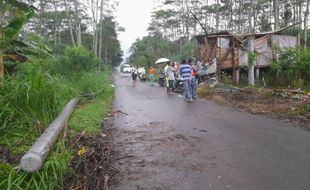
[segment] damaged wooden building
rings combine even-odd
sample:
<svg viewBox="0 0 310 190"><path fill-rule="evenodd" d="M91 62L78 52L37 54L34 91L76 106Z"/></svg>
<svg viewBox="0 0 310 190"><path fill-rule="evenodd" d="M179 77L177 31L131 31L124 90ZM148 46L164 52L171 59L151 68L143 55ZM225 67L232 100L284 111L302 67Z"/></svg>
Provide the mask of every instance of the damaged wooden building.
<svg viewBox="0 0 310 190"><path fill-rule="evenodd" d="M276 52L274 49L275 47L280 48L291 48L297 46L297 37L293 36L283 35L281 32L287 28L274 31L257 33L253 34L235 35L230 33L226 31L204 35L195 36L196 39L199 45L197 49L198 50L198 54L204 65L212 64L217 63L217 72L225 71L232 74L235 83L239 83L240 79L240 72L248 70L248 57L249 55L248 50L251 42L256 56L254 63L255 77L256 80L259 80L260 76L260 70L264 69L269 67L272 61L276 59Z"/></svg>

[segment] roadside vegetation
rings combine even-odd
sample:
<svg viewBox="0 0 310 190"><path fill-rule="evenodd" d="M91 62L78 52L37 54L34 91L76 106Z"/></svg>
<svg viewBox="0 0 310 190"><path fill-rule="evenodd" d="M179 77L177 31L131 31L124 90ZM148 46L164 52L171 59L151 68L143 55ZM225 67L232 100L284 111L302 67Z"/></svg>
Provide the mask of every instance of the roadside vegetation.
<svg viewBox="0 0 310 190"><path fill-rule="evenodd" d="M94 136L102 130L102 121L108 113L113 97L113 89L110 78L112 70L112 65L118 65L122 60L122 54L116 32L122 30L115 21L112 12L108 14L98 14L106 9L112 10L112 2L99 5L91 4L80 1L29 1L3 0L0 4L0 147L0 189L10 190L25 189L31 190L36 189L44 190L63 189L64 182L73 172L69 164L77 153L72 141L75 137L83 131L86 135ZM46 160L42 168L38 171L30 174L22 171L19 167L20 158L27 151L46 128L58 115L69 101L75 97L79 97L79 103ZM86 17L85 9L96 12L92 18ZM86 28L90 22L93 26L93 31Z"/></svg>
<svg viewBox="0 0 310 190"><path fill-rule="evenodd" d="M105 67L103 72L97 72L98 65L100 61L94 54L82 47L76 48L66 48L64 55L58 58L45 59L43 60L38 59L30 60L26 63L18 67L17 72L13 75L6 77L0 92L0 118L1 122L0 131L0 138L1 152L6 155L1 155L0 172L0 189L50 189L61 188L65 175L69 174L68 165L70 160L74 154L71 150L66 138L60 137L51 154L41 170L32 174L27 174L15 167L19 164L20 157L27 151L48 125L60 112L68 101L72 98L77 96L81 98L80 104L72 116L67 128L67 136L73 136L85 129L89 133L100 132L102 120L107 113L109 107L113 99L113 91L109 78L111 71L110 67Z"/></svg>

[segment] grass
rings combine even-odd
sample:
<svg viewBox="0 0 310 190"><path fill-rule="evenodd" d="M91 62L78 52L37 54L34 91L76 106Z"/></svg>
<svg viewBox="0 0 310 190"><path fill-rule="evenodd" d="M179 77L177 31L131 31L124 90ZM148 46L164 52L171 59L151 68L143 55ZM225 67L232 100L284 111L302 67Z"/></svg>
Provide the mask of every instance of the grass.
<svg viewBox="0 0 310 190"><path fill-rule="evenodd" d="M100 131L100 127L103 119L107 114L113 100L113 87L111 86L111 82L108 77L112 73L109 69L105 75L99 74L97 73L92 75L93 77L92 82L87 82L95 85L96 89L92 89L93 93L87 90L88 94L84 98L84 102L77 107L69 122L69 125L73 132L79 132L85 129L88 134L93 134ZM91 87L86 83L81 85L86 87L86 90ZM82 80L85 82L86 80Z"/></svg>
<svg viewBox="0 0 310 190"><path fill-rule="evenodd" d="M75 110L73 115L70 120L69 123L70 128L72 128L74 132L85 130L87 134L93 134L100 131L100 126L102 122L102 120L107 114L112 101L111 97L107 98L103 98L101 97L84 105L80 106Z"/></svg>
<svg viewBox="0 0 310 190"><path fill-rule="evenodd" d="M90 72L82 72L70 76L70 78L55 75L51 76L47 73L43 71L28 70L19 75L7 79L5 84L0 91L0 144L8 148L13 157L17 157L27 151L52 120L57 116L64 106L73 96L82 95L81 103L74 112L69 122L69 134L75 134L84 128L89 133L97 133L100 129L100 123L107 113L113 99L113 89L110 85L109 77L111 73L110 69L106 68L104 72L100 73ZM59 138L58 142L54 145L54 149L48 157L43 166L39 171L31 174L18 170L17 165L4 163L0 163L0 189L9 190L21 189L38 190L44 189L48 190L57 189L61 189L65 178L70 173L68 165L73 154L70 146L65 147L63 139Z"/></svg>
<svg viewBox="0 0 310 190"><path fill-rule="evenodd" d="M0 163L0 189L4 189L11 190L9 189L36 190L41 190L54 189L62 186L63 180L66 177L64 176L68 171L68 163L71 157L70 151L67 150L61 141L55 145L55 149L48 158L40 171L30 174L19 170L15 167L9 164Z"/></svg>

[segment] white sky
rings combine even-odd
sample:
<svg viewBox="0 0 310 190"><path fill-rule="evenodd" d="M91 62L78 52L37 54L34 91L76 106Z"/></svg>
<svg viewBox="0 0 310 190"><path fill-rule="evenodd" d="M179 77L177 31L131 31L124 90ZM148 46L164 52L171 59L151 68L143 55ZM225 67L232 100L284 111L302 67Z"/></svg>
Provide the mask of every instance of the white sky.
<svg viewBox="0 0 310 190"><path fill-rule="evenodd" d="M133 42L138 38L142 38L148 34L147 29L151 20L151 13L156 5L153 0L119 0L119 4L118 9L116 15L116 19L120 26L125 28L125 32L119 33L118 38L120 40L122 49L126 58L128 55L128 51Z"/></svg>

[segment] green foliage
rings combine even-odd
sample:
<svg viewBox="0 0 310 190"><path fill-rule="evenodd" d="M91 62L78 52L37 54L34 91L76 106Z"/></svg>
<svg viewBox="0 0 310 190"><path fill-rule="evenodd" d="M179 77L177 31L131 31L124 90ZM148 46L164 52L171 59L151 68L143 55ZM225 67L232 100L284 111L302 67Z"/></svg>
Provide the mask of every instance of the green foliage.
<svg viewBox="0 0 310 190"><path fill-rule="evenodd" d="M280 50L279 55L278 61L274 62L271 66L271 70L269 75L273 76L273 79L269 80L280 85L291 85L294 87L301 87L305 84L310 82L310 50L308 49L288 49L286 50Z"/></svg>
<svg viewBox="0 0 310 190"><path fill-rule="evenodd" d="M66 80L66 83L75 90L76 93L82 96L86 96L88 98L93 98L106 94L110 94L112 93L111 88L112 87L106 84L110 84L110 80L106 77L109 76L109 70L105 69L104 73L84 72L77 73Z"/></svg>
<svg viewBox="0 0 310 190"><path fill-rule="evenodd" d="M310 83L310 49L301 49L298 53L298 62L297 66L300 77L300 78L304 79L305 83Z"/></svg>
<svg viewBox="0 0 310 190"><path fill-rule="evenodd" d="M224 83L225 84L232 84L233 83L232 78L232 76L227 74L226 72L222 72L220 76L220 82Z"/></svg>
<svg viewBox="0 0 310 190"><path fill-rule="evenodd" d="M193 41L190 41L186 43L182 46L181 46L179 55L177 57L178 60L190 58L188 57L194 57L195 55L195 47L196 49L195 44L197 42Z"/></svg>
<svg viewBox="0 0 310 190"><path fill-rule="evenodd" d="M56 67L57 73L60 73L64 75L69 75L73 73L84 71L93 71L98 68L98 66L100 63L100 61L95 55L92 51L90 51L83 47L66 47L64 51L64 56L62 56L58 62Z"/></svg>
<svg viewBox="0 0 310 190"><path fill-rule="evenodd" d="M85 129L87 133L88 134L92 134L100 131L101 130L100 125L101 127L102 120L107 114L108 113L108 109L112 101L112 91L108 92L105 92L105 96L102 95L93 101L89 102L82 106L77 108L74 113L74 114L70 120L69 124L72 129L74 129L73 133L76 133L81 131Z"/></svg>
<svg viewBox="0 0 310 190"><path fill-rule="evenodd" d="M0 163L0 189L13 190L18 189L29 190L40 189L51 190L62 187L63 180L65 179L65 174L68 173L68 163L71 157L70 153L65 147L62 142L58 142L54 151L49 157L40 171L31 174L21 171L19 171L11 165L3 163Z"/></svg>
<svg viewBox="0 0 310 190"><path fill-rule="evenodd" d="M5 129L9 127L8 123L15 123L20 125L31 126L35 122L46 124L58 113L60 107L63 105L64 101L68 99L68 91L62 81L49 75L48 73L44 73L39 70L30 64L28 68L24 68L24 72L14 76L7 77L4 84L1 88L0 95L1 99L0 104L0 117L2 122L0 128L1 129Z"/></svg>
<svg viewBox="0 0 310 190"><path fill-rule="evenodd" d="M26 24L29 19L34 16L35 12L34 13L35 8L25 3L20 2L15 0L3 0L5 1L1 1L0 16L2 18L6 18L5 21L7 22L1 22L0 29L0 47L9 44L12 40L16 38L22 28L24 24ZM7 15L11 15L8 18Z"/></svg>
<svg viewBox="0 0 310 190"><path fill-rule="evenodd" d="M195 57L195 50L196 42L195 40L189 41L182 41L181 39L178 41L171 41L167 38L163 38L159 33L155 35L150 35L138 40L132 45L131 50L132 54L129 58L129 63L140 66L149 67L154 64L157 59L162 57L166 57L172 60L176 60L180 61L182 59L186 59L190 57Z"/></svg>
<svg viewBox="0 0 310 190"><path fill-rule="evenodd" d="M154 35L156 36L147 36L141 39L139 39L132 45L131 50L132 54L129 59L130 64L134 64L140 66L148 67L152 65L153 65L156 60L157 59L161 57L168 57L170 54L172 46L172 43L168 40L159 35Z"/></svg>
<svg viewBox="0 0 310 190"><path fill-rule="evenodd" d="M97 58L88 51L78 48L71 48L61 59L48 58L50 59L34 59L18 67L18 71L15 75L6 77L4 84L1 88L0 93L0 144L8 147L13 156L19 155L26 152L47 126L59 113L67 102L74 96L81 96L80 104L72 116L72 121L69 121L70 128L69 132L71 136L77 133L82 129L87 129L88 132L95 132L99 131L101 122L107 112L108 107L111 103L113 98L113 89L110 85L111 83L109 79L111 72L110 68L104 68L104 72L96 73L90 70L88 66L75 67L75 73L69 70L59 73L60 66L67 63L59 63L58 60L71 59L77 63L73 56L79 56L83 62L78 64L96 65ZM32 174L28 174L18 170L13 165L0 163L0 189L46 189L50 190L62 188L62 184L65 177L69 173L68 166L72 154L70 151L72 147L65 147L63 141L59 140L51 154L40 170ZM89 60L95 62L90 64Z"/></svg>
<svg viewBox="0 0 310 190"><path fill-rule="evenodd" d="M252 51L248 51L248 66L252 66L255 62L257 58L257 54L256 53Z"/></svg>

